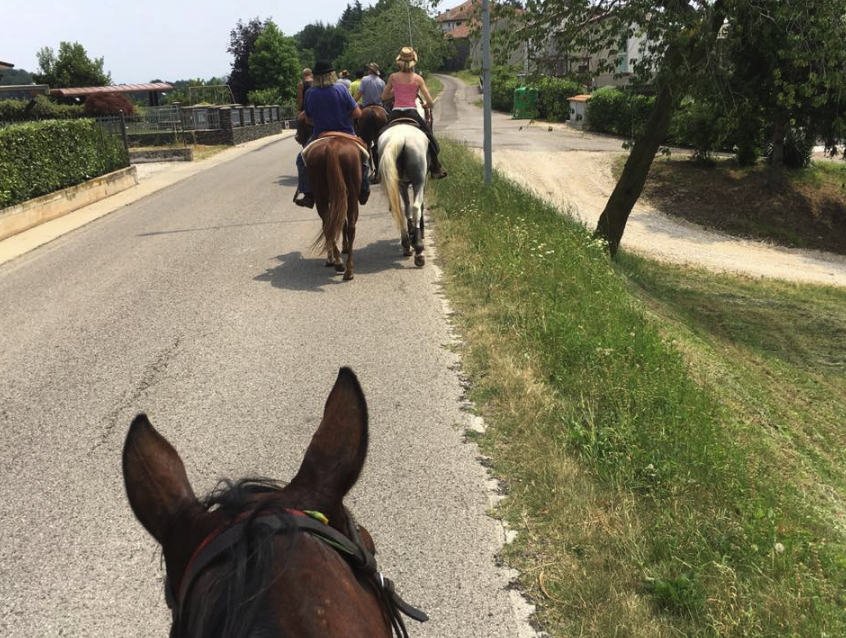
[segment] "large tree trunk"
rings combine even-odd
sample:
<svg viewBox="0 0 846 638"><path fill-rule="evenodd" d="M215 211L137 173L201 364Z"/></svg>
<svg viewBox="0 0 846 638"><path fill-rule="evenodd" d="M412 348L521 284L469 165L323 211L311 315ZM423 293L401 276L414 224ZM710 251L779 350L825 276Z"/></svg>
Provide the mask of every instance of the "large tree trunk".
<svg viewBox="0 0 846 638"><path fill-rule="evenodd" d="M650 168L656 154L668 131L671 118L678 96L674 96L673 86L679 84L674 78L699 67L712 47L725 18L725 0L715 0L709 11L710 15L709 41L689 41L682 50L678 43L669 47L665 54L663 81L659 80L656 101L645 128L644 134L637 140L627 161L622 174L598 222L594 235L607 241L611 256L616 256L630 212L641 194ZM689 0L664 0L661 4L665 9L682 13L696 10Z"/></svg>
<svg viewBox="0 0 846 638"><path fill-rule="evenodd" d="M612 257L616 254L630 213L641 194L651 165L660 146L666 137L675 103L672 90L666 83L662 83L659 88L654 107L647 122L643 135L637 140L630 154L620 178L599 219L594 235L607 241L610 253Z"/></svg>
<svg viewBox="0 0 846 638"><path fill-rule="evenodd" d="M786 138L787 124L786 117L782 114L778 114L773 123L772 147L771 164L773 167L780 168L784 167L785 136Z"/></svg>

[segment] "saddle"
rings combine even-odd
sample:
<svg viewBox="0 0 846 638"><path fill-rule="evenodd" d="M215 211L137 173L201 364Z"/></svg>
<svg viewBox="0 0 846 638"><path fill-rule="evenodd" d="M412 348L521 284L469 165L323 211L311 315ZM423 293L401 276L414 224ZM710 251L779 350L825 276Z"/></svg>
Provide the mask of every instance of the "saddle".
<svg viewBox="0 0 846 638"><path fill-rule="evenodd" d="M396 125L410 125L420 130L422 130L419 123L415 119L408 117L398 117L385 126L383 130L394 127Z"/></svg>
<svg viewBox="0 0 846 638"><path fill-rule="evenodd" d="M308 154L312 148L321 144L330 138L335 137L349 140L355 142L356 146L360 152L364 161L369 160L369 152L365 143L361 138L343 132L333 131L328 131L323 133L303 148L302 155L304 163L307 165L308 161Z"/></svg>

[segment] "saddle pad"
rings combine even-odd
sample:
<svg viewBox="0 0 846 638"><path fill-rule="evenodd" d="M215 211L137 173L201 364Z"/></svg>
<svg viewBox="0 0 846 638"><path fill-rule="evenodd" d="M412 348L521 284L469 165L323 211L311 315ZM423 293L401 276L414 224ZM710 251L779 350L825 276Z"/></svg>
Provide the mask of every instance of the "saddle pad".
<svg viewBox="0 0 846 638"><path fill-rule="evenodd" d="M355 136L341 132L325 132L316 139L311 142L303 149L302 153L303 161L307 166L308 160L308 155L310 151L314 146L319 145L333 137L349 140L355 142L356 146L362 155L362 161L369 160L369 153L363 140Z"/></svg>
<svg viewBox="0 0 846 638"><path fill-rule="evenodd" d="M396 125L411 125L416 128L420 129L420 125L415 119L407 117L399 117L390 122L385 128L390 128Z"/></svg>

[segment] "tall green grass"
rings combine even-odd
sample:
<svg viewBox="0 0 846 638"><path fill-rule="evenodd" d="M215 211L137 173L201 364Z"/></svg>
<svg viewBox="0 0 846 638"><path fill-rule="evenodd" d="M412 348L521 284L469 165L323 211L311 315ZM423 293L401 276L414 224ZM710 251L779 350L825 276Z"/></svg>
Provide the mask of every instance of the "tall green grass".
<svg viewBox="0 0 846 638"><path fill-rule="evenodd" d="M612 267L604 248L572 221L499 176L490 188L483 187L481 165L463 148L447 143L442 154L451 176L431 186L437 203L434 214L450 294L465 341L464 362L472 383L472 397L491 425L480 441L509 493L499 512L521 534L506 550L507 559L521 570L526 591L539 603L538 620L554 635L633 636L846 636L846 559L841 530L807 498L806 486L783 473L785 450L736 407L744 394L723 395L708 376L710 368L692 363L691 350L705 351L678 312L668 319L656 312L659 276L649 278L650 265Z"/></svg>

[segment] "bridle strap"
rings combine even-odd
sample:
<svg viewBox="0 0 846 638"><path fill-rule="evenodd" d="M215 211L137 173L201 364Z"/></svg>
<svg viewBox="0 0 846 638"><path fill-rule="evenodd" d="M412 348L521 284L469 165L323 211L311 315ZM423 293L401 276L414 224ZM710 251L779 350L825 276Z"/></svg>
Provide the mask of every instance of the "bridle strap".
<svg viewBox="0 0 846 638"><path fill-rule="evenodd" d="M235 521L212 532L195 550L180 583L179 591L174 591L169 580L166 587L166 598L173 615L171 638L182 636L182 608L198 575L223 553L236 544L243 536L245 527L251 524L258 524L268 527L274 536L286 525L283 514L292 515L298 529L315 536L335 549L349 562L352 568L367 578L374 587L388 614L393 630L398 638L410 638L400 613L420 622L428 621L427 614L405 602L397 593L393 582L378 571L376 559L364 546L358 527L351 513L345 509L347 525L353 540L328 525L313 518L299 510L286 509L281 513L277 512L257 513L250 512L240 515Z"/></svg>

